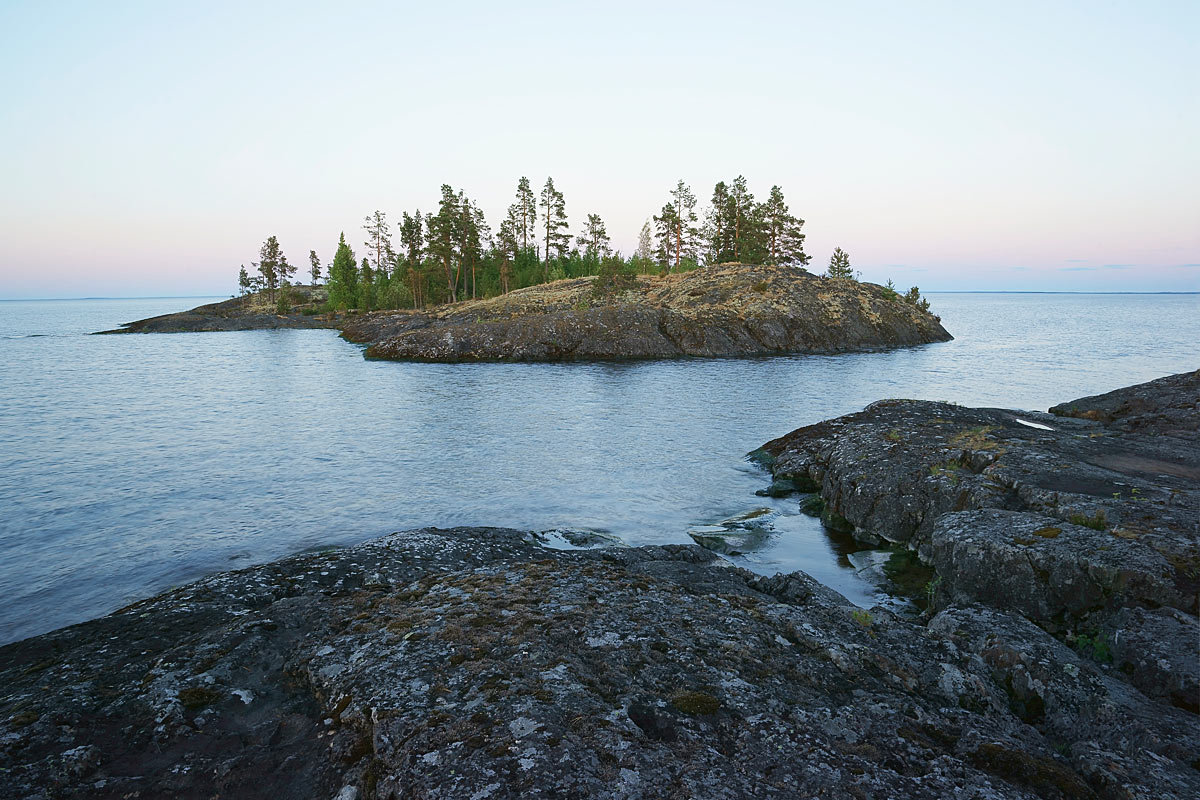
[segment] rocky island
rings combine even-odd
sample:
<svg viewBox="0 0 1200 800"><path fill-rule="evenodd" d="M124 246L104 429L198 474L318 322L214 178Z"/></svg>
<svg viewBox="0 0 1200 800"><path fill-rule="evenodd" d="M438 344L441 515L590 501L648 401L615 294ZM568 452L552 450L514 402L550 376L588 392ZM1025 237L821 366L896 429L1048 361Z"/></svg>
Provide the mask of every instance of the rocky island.
<svg viewBox="0 0 1200 800"><path fill-rule="evenodd" d="M281 314L264 303L249 303L247 298L233 298L215 303L205 304L183 312L172 313L126 323L115 329L96 332L100 334L208 332L227 331L329 328L337 328L335 315L320 313L320 304L325 298L319 287L294 286L289 289L295 295L289 313Z"/></svg>
<svg viewBox="0 0 1200 800"><path fill-rule="evenodd" d="M556 361L648 358L755 356L792 353L825 353L916 345L952 339L935 316L885 286L817 276L800 267L724 264L663 276L643 276L602 292L592 276L532 286L493 298L458 303L423 311L397 311L354 314L239 314L236 300L133 323L113 332L156 332L293 327L338 327L348 340L367 345L368 358L447 362L478 361Z"/></svg>
<svg viewBox="0 0 1200 800"><path fill-rule="evenodd" d="M809 492L830 522L869 542L889 541L931 570L926 613L910 620L880 607L862 610L801 572L767 578L733 566L696 545L549 550L540 534L504 529L424 529L210 577L93 621L0 647L0 796L43 798L185 797L398 798L621 797L1192 798L1200 794L1197 634L1200 372L1057 406L1052 414L885 400L860 413L797 430L756 452L775 474L775 491Z"/></svg>

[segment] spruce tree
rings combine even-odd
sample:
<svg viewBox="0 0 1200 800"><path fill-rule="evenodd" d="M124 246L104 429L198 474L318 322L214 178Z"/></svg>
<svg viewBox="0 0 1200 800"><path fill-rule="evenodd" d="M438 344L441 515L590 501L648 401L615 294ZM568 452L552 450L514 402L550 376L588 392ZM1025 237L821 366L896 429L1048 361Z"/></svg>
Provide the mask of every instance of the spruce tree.
<svg viewBox="0 0 1200 800"><path fill-rule="evenodd" d="M826 277L837 279L853 279L854 275L848 255L839 247L837 247L831 257L826 275Z"/></svg>
<svg viewBox="0 0 1200 800"><path fill-rule="evenodd" d="M370 264L368 257L363 256L359 270L359 308L368 312L374 309L376 305L375 300L375 273Z"/></svg>
<svg viewBox="0 0 1200 800"><path fill-rule="evenodd" d="M331 309L344 310L358 306L358 272L354 253L345 240L344 232L342 233L329 269L328 292L328 302Z"/></svg>
<svg viewBox="0 0 1200 800"><path fill-rule="evenodd" d="M564 256L570 244L570 238L563 194L555 189L552 178L548 177L540 196L540 203L544 216L543 223L545 235L544 241L545 245L543 280L549 282L550 262L552 255L559 258Z"/></svg>

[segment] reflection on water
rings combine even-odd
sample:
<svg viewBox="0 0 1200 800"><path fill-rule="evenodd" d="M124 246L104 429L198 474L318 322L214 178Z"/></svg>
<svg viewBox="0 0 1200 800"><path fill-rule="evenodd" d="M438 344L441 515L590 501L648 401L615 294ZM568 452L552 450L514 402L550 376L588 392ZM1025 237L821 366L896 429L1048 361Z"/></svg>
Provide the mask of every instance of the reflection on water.
<svg viewBox="0 0 1200 800"><path fill-rule="evenodd" d="M1200 304L1196 296L932 295L934 306L956 341L894 352L766 359L523 365L431 365L369 361L330 330L93 337L80 335L128 320L196 305L202 300L0 302L0 625L1 642L102 614L134 599L216 570L249 565L314 546L348 544L405 527L486 524L530 529L585 528L609 531L631 544L690 541L687 531L764 505L776 512L766 546L737 559L758 572L803 569L860 603L872 602L876 589L856 578L845 557L856 545L825 533L817 521L799 514L797 500L754 497L767 479L743 454L800 425L859 409L878 398L901 396L1041 410L1060 401L1195 367L1194 342L1200 340Z"/></svg>

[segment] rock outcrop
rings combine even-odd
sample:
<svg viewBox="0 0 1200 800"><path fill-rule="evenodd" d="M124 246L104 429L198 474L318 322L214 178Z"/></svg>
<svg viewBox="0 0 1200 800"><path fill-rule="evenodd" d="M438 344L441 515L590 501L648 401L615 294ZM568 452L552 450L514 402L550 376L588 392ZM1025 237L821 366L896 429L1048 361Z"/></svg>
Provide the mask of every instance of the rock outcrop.
<svg viewBox="0 0 1200 800"><path fill-rule="evenodd" d="M121 610L108 617L0 648L0 796L38 798L210 797L341 798L689 797L978 798L1194 797L1200 789L1200 725L1194 715L1151 700L1018 617L973 607L948 607L927 628L879 609L861 610L802 573L765 578L725 564L697 545L549 551L531 534L499 529L423 530L216 576Z"/></svg>
<svg viewBox="0 0 1200 800"><path fill-rule="evenodd" d="M163 315L127 323L116 329L97 332L101 334L205 332L226 331L332 328L338 327L336 315L320 313L320 307L324 301L324 290L318 287L293 286L289 288L293 303L288 314L279 314L264 302L252 302L239 298L199 306L187 311Z"/></svg>
<svg viewBox="0 0 1200 800"><path fill-rule="evenodd" d="M620 292L597 295L591 276L520 289L502 297L457 303L422 312L404 311L337 314L321 314L320 287L291 287L298 305L286 316L236 299L130 323L104 334L300 328L339 328L348 340L368 345L367 355L374 358L449 362L468 361L543 361L743 356L897 348L951 339L937 317L878 285L817 277L800 268L728 264L680 274L639 278Z"/></svg>
<svg viewBox="0 0 1200 800"><path fill-rule="evenodd" d="M937 572L928 589L935 611L951 605L976 604L1019 615L1117 670L1140 691L1194 713L1200 710L1200 605L1200 372L1191 372L1056 406L1052 414L994 409L972 409L941 403L895 400L877 402L859 413L800 429L765 445L756 455L771 467L776 479L820 494L827 516L866 543L886 542L910 548Z"/></svg>
<svg viewBox="0 0 1200 800"><path fill-rule="evenodd" d="M663 277L643 277L635 287L602 299L594 295L592 278L575 279L519 290L498 298L455 305L429 313L378 314L348 319L343 328L346 339L370 344L367 356L388 359L438 361L536 361L745 356L895 348L951 339L936 317L877 285L818 277L801 268L728 264Z"/></svg>

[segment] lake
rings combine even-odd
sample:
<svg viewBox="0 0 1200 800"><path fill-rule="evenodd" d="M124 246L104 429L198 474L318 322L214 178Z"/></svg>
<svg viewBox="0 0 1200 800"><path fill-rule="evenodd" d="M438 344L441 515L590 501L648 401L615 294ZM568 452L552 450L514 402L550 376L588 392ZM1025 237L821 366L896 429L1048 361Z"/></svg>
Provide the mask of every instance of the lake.
<svg viewBox="0 0 1200 800"><path fill-rule="evenodd" d="M800 425L858 410L878 398L905 397L1040 410L1058 402L1200 367L1200 295L929 294L955 341L890 352L821 356L587 364L408 364L364 360L361 348L322 330L111 336L85 335L135 319L188 308L217 298L0 302L0 643L95 617L211 572L259 563L310 548L351 544L392 531L422 526L493 525L535 530L578 528L607 531L631 545L690 541L686 531L764 506L773 510L773 528L763 549L734 560L759 572L804 570L865 606L882 599L878 588L858 576L845 556L853 547L829 537L817 521L799 514L797 499L768 500L754 496L769 478L743 455Z"/></svg>

